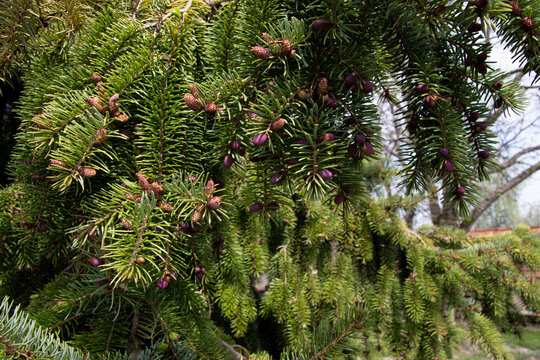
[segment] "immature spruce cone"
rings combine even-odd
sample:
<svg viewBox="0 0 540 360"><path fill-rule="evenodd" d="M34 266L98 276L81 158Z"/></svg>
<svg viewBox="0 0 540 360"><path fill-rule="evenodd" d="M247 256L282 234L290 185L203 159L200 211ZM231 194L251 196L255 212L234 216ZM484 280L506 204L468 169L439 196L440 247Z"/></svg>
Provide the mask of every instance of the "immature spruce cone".
<svg viewBox="0 0 540 360"><path fill-rule="evenodd" d="M480 24L475 22L470 25L467 30L472 33L477 32L482 30L482 25Z"/></svg>
<svg viewBox="0 0 540 360"><path fill-rule="evenodd" d="M230 149L234 150L238 150L240 148L240 144L237 140L233 140L230 144Z"/></svg>
<svg viewBox="0 0 540 360"><path fill-rule="evenodd" d="M487 7L488 3L488 0L475 0L475 6L482 10Z"/></svg>
<svg viewBox="0 0 540 360"><path fill-rule="evenodd" d="M373 87L372 83L369 80L365 80L362 85L363 90L365 93L369 93L373 91Z"/></svg>
<svg viewBox="0 0 540 360"><path fill-rule="evenodd" d="M533 31L534 27L534 23L532 19L526 17L522 19L522 27L526 32L530 32Z"/></svg>
<svg viewBox="0 0 540 360"><path fill-rule="evenodd" d="M272 52L270 50L260 46L254 46L252 49L252 50L257 58L265 60L267 60L272 56Z"/></svg>
<svg viewBox="0 0 540 360"><path fill-rule="evenodd" d="M253 138L252 143L257 147L264 145L264 144L268 139L268 135L267 137L266 133L261 133L259 134L258 134Z"/></svg>
<svg viewBox="0 0 540 360"><path fill-rule="evenodd" d="M151 189L156 197L159 197L163 191L163 187L158 183L156 182L152 182L151 185Z"/></svg>
<svg viewBox="0 0 540 360"><path fill-rule="evenodd" d="M284 40L282 44L281 53L281 55L286 56L287 56L291 55L292 47L292 45L290 41L288 40Z"/></svg>
<svg viewBox="0 0 540 360"><path fill-rule="evenodd" d="M522 12L522 10L518 1L514 0L513 0L509 2L512 9L511 14L515 16L521 16Z"/></svg>
<svg viewBox="0 0 540 360"><path fill-rule="evenodd" d="M439 155L443 158L448 158L449 154L449 150L446 148L441 148L439 151Z"/></svg>
<svg viewBox="0 0 540 360"><path fill-rule="evenodd" d="M216 113L217 109L218 109L216 104L212 102L212 103L207 104L205 108L205 112L208 114L212 115Z"/></svg>
<svg viewBox="0 0 540 360"><path fill-rule="evenodd" d="M319 142L325 142L333 141L335 139L335 135L331 133L327 133L322 135L319 137Z"/></svg>
<svg viewBox="0 0 540 360"><path fill-rule="evenodd" d="M144 191L148 191L150 188L150 184L148 178L143 175L143 174L139 172L135 174L137 177L139 181L139 184L142 190Z"/></svg>
<svg viewBox="0 0 540 360"><path fill-rule="evenodd" d="M108 134L106 129L104 128L101 129L97 131L96 136L95 144L98 145L103 145L107 139Z"/></svg>
<svg viewBox="0 0 540 360"><path fill-rule="evenodd" d="M192 222L197 222L201 220L203 211L204 209L204 204L200 204L196 206L195 211L192 215L192 219L191 217Z"/></svg>
<svg viewBox="0 0 540 360"><path fill-rule="evenodd" d="M334 198L334 202L336 205L340 204L344 202L345 198L342 194L338 195Z"/></svg>
<svg viewBox="0 0 540 360"><path fill-rule="evenodd" d="M107 111L107 110L104 106L100 104L99 99L100 101L99 97L89 98L91 97L86 97L85 100L99 112L103 115L105 115Z"/></svg>
<svg viewBox="0 0 540 360"><path fill-rule="evenodd" d="M298 96L299 99L303 101L306 101L311 97L309 93L303 90L300 90L297 96Z"/></svg>
<svg viewBox="0 0 540 360"><path fill-rule="evenodd" d="M271 130L273 131L277 131L281 130L284 126L286 122L285 119L281 118L277 118L279 119L273 121L270 126Z"/></svg>
<svg viewBox="0 0 540 360"><path fill-rule="evenodd" d="M110 112L115 112L117 109L118 111L119 106L117 103L117 102L119 98L119 94L117 93L115 93L115 94L111 96L108 102Z"/></svg>
<svg viewBox="0 0 540 360"><path fill-rule="evenodd" d="M270 180L270 183L274 185L276 185L282 182L283 178L283 174L281 173L275 173Z"/></svg>
<svg viewBox="0 0 540 360"><path fill-rule="evenodd" d="M184 100L189 108L194 111L197 112L198 112L202 110L202 106L193 95L189 93L185 93L184 96Z"/></svg>
<svg viewBox="0 0 540 360"><path fill-rule="evenodd" d="M257 212L261 210L262 210L263 206L263 205L259 203L255 203L251 205L250 204L249 211L252 212Z"/></svg>
<svg viewBox="0 0 540 360"><path fill-rule="evenodd" d="M362 144L366 142L366 136L362 134L357 134L355 137L355 143L358 144Z"/></svg>
<svg viewBox="0 0 540 360"><path fill-rule="evenodd" d="M157 280L157 287L160 289L164 289L168 286L168 282L167 282L163 279L161 278ZM167 345L166 343L165 345Z"/></svg>
<svg viewBox="0 0 540 360"><path fill-rule="evenodd" d="M173 205L169 203L164 203L162 202L159 206L162 210L168 212L172 212L174 209Z"/></svg>
<svg viewBox="0 0 540 360"><path fill-rule="evenodd" d="M79 172L83 177L88 178L94 177L96 174L96 170L92 168L86 167L81 167L80 169L79 167Z"/></svg>
<svg viewBox="0 0 540 360"><path fill-rule="evenodd" d="M459 186L456 190L456 193L461 196L462 195L466 192L466 190L463 186Z"/></svg>
<svg viewBox="0 0 540 360"><path fill-rule="evenodd" d="M492 85L495 90L500 90L502 88L503 84L503 82L496 82Z"/></svg>
<svg viewBox="0 0 540 360"><path fill-rule="evenodd" d="M215 187L214 181L210 179L207 183L205 187L205 195L209 196L214 191Z"/></svg>
<svg viewBox="0 0 540 360"><path fill-rule="evenodd" d="M482 150L478 152L479 157L482 159L488 159L490 156L490 152L486 150Z"/></svg>
<svg viewBox="0 0 540 360"><path fill-rule="evenodd" d="M280 207L278 203L274 202L271 202L267 204L266 207L269 210L275 211L279 210Z"/></svg>
<svg viewBox="0 0 540 360"><path fill-rule="evenodd" d="M450 173L454 172L455 168L454 164L451 161L447 160L446 160L443 166L443 170Z"/></svg>
<svg viewBox="0 0 540 360"><path fill-rule="evenodd" d="M418 92L422 94L428 92L428 86L425 84L419 84L417 87Z"/></svg>
<svg viewBox="0 0 540 360"><path fill-rule="evenodd" d="M61 161L53 159L51 159L50 162L51 165L54 165L63 167L67 168L68 166L64 163Z"/></svg>
<svg viewBox="0 0 540 360"><path fill-rule="evenodd" d="M318 84L317 91L317 92L319 95L323 95L327 93L328 87L328 80L325 78L321 78Z"/></svg>
<svg viewBox="0 0 540 360"><path fill-rule="evenodd" d="M331 19L324 17L326 18L321 18L314 22L313 25L315 29L325 30L329 30L332 26L333 25L330 20Z"/></svg>
<svg viewBox="0 0 540 360"><path fill-rule="evenodd" d="M361 148L362 151L367 155L371 155L373 152L373 146L371 142L370 141L366 141Z"/></svg>
<svg viewBox="0 0 540 360"><path fill-rule="evenodd" d="M358 77L355 74L351 73L346 76L345 81L348 85L353 85L358 81Z"/></svg>
<svg viewBox="0 0 540 360"><path fill-rule="evenodd" d="M189 88L190 92L194 95L198 95L199 93L199 92L196 86L192 84L188 86L190 87Z"/></svg>
<svg viewBox="0 0 540 360"><path fill-rule="evenodd" d="M321 169L323 170L319 170L318 173L323 180L327 180L332 178L333 175L331 171L326 169Z"/></svg>
<svg viewBox="0 0 540 360"><path fill-rule="evenodd" d="M221 197L217 196L214 196L207 201L207 208L210 210L214 210L218 209L221 205L222 200Z"/></svg>
<svg viewBox="0 0 540 360"><path fill-rule="evenodd" d="M92 76L92 80L96 83L100 82L102 81L102 77L99 74L95 73Z"/></svg>
<svg viewBox="0 0 540 360"><path fill-rule="evenodd" d="M118 120L118 121L122 123L126 123L129 119L129 116L124 114L120 114L114 117Z"/></svg>
<svg viewBox="0 0 540 360"><path fill-rule="evenodd" d="M354 157L356 154L358 150L358 146L356 144L352 144L348 146L347 151L350 157Z"/></svg>
<svg viewBox="0 0 540 360"><path fill-rule="evenodd" d="M234 158L232 156L228 155L226 155L223 160L224 164L224 165L226 168L230 168L234 163Z"/></svg>
<svg viewBox="0 0 540 360"><path fill-rule="evenodd" d="M120 221L124 228L128 230L132 230L133 229L131 220L130 219L126 219L122 217L120 220Z"/></svg>

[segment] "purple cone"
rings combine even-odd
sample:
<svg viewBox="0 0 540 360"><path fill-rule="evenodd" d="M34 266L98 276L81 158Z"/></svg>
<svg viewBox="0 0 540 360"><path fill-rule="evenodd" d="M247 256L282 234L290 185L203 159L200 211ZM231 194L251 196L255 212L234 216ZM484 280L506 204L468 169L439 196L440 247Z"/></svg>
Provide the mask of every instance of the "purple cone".
<svg viewBox="0 0 540 360"><path fill-rule="evenodd" d="M230 147L233 150L238 150L240 147L240 143L236 140L235 140L231 142Z"/></svg>
<svg viewBox="0 0 540 360"><path fill-rule="evenodd" d="M482 150L478 152L479 157L482 159L486 159L490 157L490 152L485 150Z"/></svg>
<svg viewBox="0 0 540 360"><path fill-rule="evenodd" d="M371 142L367 141L366 141L362 147L362 151L367 155L371 155L373 152L373 146Z"/></svg>
<svg viewBox="0 0 540 360"><path fill-rule="evenodd" d="M249 210L252 212L257 212L261 210L262 210L263 206L263 205L259 203L255 203L253 204L249 207Z"/></svg>
<svg viewBox="0 0 540 360"><path fill-rule="evenodd" d="M356 144L352 144L348 146L347 151L349 155L349 156L354 157L356 154L358 150L358 148Z"/></svg>
<svg viewBox="0 0 540 360"><path fill-rule="evenodd" d="M372 83L368 80L365 80L362 86L364 92L369 93L373 91L373 87Z"/></svg>
<svg viewBox="0 0 540 360"><path fill-rule="evenodd" d="M351 85L355 84L358 80L358 77L355 75L351 73L352 74L347 75L345 79L345 82L350 85Z"/></svg>
<svg viewBox="0 0 540 360"><path fill-rule="evenodd" d="M270 183L276 185L282 182L283 178L283 174L279 173L275 173L270 180Z"/></svg>
<svg viewBox="0 0 540 360"><path fill-rule="evenodd" d="M234 158L232 156L228 155L226 155L223 160L224 165L226 168L230 168L233 164L234 162Z"/></svg>
<svg viewBox="0 0 540 360"><path fill-rule="evenodd" d="M444 163L443 167L444 171L450 173L454 172L455 168L454 164L450 161L448 160Z"/></svg>
<svg viewBox="0 0 540 360"><path fill-rule="evenodd" d="M165 280L161 278L157 280L157 287L160 289L164 289L168 286L168 282L165 281Z"/></svg>
<svg viewBox="0 0 540 360"><path fill-rule="evenodd" d="M267 137L266 133L261 133L259 134L258 134L253 138L252 143L257 147L264 145L264 144L268 139L268 135Z"/></svg>
<svg viewBox="0 0 540 360"><path fill-rule="evenodd" d="M333 175L331 171L327 169L323 169L318 171L319 176L324 180L326 180L331 179Z"/></svg>
<svg viewBox="0 0 540 360"><path fill-rule="evenodd" d="M334 199L334 203L337 204L342 204L340 203L344 202L345 198L344 196L340 194L341 195L337 195Z"/></svg>
<svg viewBox="0 0 540 360"><path fill-rule="evenodd" d="M366 136L362 134L357 134L355 137L355 141L357 144L361 144L365 143L366 139Z"/></svg>
<svg viewBox="0 0 540 360"><path fill-rule="evenodd" d="M439 155L443 158L447 158L449 155L449 150L446 148L441 148L439 151Z"/></svg>

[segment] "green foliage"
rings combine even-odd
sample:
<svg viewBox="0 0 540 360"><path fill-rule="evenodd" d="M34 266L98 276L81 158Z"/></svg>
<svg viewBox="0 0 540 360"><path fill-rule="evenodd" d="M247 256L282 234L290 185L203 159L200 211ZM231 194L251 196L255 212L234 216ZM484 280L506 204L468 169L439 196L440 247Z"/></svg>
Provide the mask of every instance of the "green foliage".
<svg viewBox="0 0 540 360"><path fill-rule="evenodd" d="M476 199L474 181L485 178L492 163L478 151L494 151L493 135L486 119L494 100L510 112L522 108L523 89L507 81L502 88L492 85L507 75L478 59L492 49L479 34L466 29L476 20L492 26L513 46L518 32L536 47L536 35L517 24L506 1L490 1L486 8L472 3L434 1L423 7L417 1L318 1L240 0L223 2L183 1L98 2L71 35L54 40L61 50L34 49L22 74L25 90L17 109L22 122L10 164L11 184L0 190L0 257L2 268L0 292L27 306L28 314L49 333L94 358L154 358L199 359L246 358L250 352L262 359L378 358L385 354L417 359L448 358L463 331L495 359L508 358L498 331L515 328L522 320L513 296L535 313L540 312L539 287L528 279L526 271L540 268L540 240L524 227L495 239L474 241L458 231L446 228L411 231L399 218L400 211L418 202L418 197L375 200L373 194L390 172L379 168L380 124L375 98L396 103L405 140L403 180L411 192L440 181L442 194L465 214ZM540 55L526 51L522 43L513 50L527 52L527 68L536 72ZM534 9L539 1L522 1L523 12L540 22ZM50 37L49 27L36 30L41 39ZM6 337L13 343L27 330L23 329ZM440 154L441 147L449 150L448 159Z"/></svg>

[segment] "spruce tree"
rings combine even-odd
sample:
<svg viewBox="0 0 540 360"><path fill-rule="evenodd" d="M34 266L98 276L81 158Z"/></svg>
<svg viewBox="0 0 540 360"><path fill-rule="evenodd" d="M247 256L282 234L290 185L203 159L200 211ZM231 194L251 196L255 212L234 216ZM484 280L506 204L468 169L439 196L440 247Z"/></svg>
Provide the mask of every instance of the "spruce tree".
<svg viewBox="0 0 540 360"><path fill-rule="evenodd" d="M433 228L414 233L399 217L402 211L423 199L419 193L431 183L463 215L478 201L474 181L485 178L497 149L487 116L494 106L517 112L523 105L523 90L489 62L490 47L481 30L494 30L526 70L538 77L540 66L539 42L540 0L413 1L379 0L88 1L76 19L52 11L37 16L37 2L16 0L6 27L31 34L10 51L18 57L9 65L20 70L25 89L16 110L21 120L9 169L12 182L0 191L0 292L7 297L0 307L0 340L6 354L14 358L265 359L373 359L388 355L404 359L446 359L461 338L469 337L495 359L511 359L498 332L518 327L524 319L515 301L516 295L531 312L540 313L540 289L524 270L540 270L540 240L524 227L494 239L473 240L451 228ZM402 181L408 185L410 197L385 199L373 195L387 173L377 162L381 139L377 101L392 101L400 107L398 121L404 137ZM12 302L23 305L30 318L14 307ZM35 27L19 29L21 18ZM51 1L46 4L67 5L70 1ZM24 56L21 47L33 49Z"/></svg>

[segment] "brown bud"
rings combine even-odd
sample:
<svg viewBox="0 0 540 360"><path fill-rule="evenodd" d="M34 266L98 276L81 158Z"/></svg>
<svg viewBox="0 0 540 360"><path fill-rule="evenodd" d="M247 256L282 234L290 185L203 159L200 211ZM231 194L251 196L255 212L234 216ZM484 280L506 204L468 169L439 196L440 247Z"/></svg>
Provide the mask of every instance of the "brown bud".
<svg viewBox="0 0 540 360"><path fill-rule="evenodd" d="M207 208L210 210L214 210L218 209L221 205L222 200L221 197L217 196L215 196L208 200L207 204Z"/></svg>
<svg viewBox="0 0 540 360"><path fill-rule="evenodd" d="M124 228L128 230L132 230L133 229L132 225L132 221L129 219L125 219L123 216L120 220L120 221Z"/></svg>
<svg viewBox="0 0 540 360"><path fill-rule="evenodd" d="M196 222L200 221L202 217L202 213L204 210L204 204L200 204L198 205L197 205L194 213L192 215L192 219L191 217L192 222Z"/></svg>
<svg viewBox="0 0 540 360"><path fill-rule="evenodd" d="M205 112L208 114L212 115L216 113L217 109L217 105L216 104L212 102L212 103L207 104L205 108Z"/></svg>
<svg viewBox="0 0 540 360"><path fill-rule="evenodd" d="M278 118L271 123L270 127L272 131L278 131L282 129L286 123L285 119L281 118Z"/></svg>
<svg viewBox="0 0 540 360"><path fill-rule="evenodd" d="M136 196L133 195L129 193L126 193L125 196L126 199L131 201L135 201L136 200Z"/></svg>
<svg viewBox="0 0 540 360"><path fill-rule="evenodd" d="M208 197L214 191L215 187L214 181L210 179L207 183L205 187L205 193Z"/></svg>
<svg viewBox="0 0 540 360"><path fill-rule="evenodd" d="M99 97L89 98L91 97L86 97L85 100L99 112L104 116L107 111L107 110L104 106L100 104L99 99L100 101Z"/></svg>
<svg viewBox="0 0 540 360"><path fill-rule="evenodd" d="M159 200L158 205L163 211L170 212L171 212L175 209L174 208L171 203L165 203Z"/></svg>
<svg viewBox="0 0 540 360"><path fill-rule="evenodd" d="M163 192L163 188L160 184L156 182L152 182L151 185L151 189L156 197L159 197L162 192Z"/></svg>
<svg viewBox="0 0 540 360"><path fill-rule="evenodd" d="M117 109L118 111L119 106L117 103L117 102L119 98L119 94L117 93L115 93L115 94L111 96L108 102L108 104L110 112L115 112Z"/></svg>
<svg viewBox="0 0 540 360"><path fill-rule="evenodd" d="M189 89L192 94L195 95L199 95L199 92L197 88L194 84L190 84L192 85L189 85Z"/></svg>
<svg viewBox="0 0 540 360"><path fill-rule="evenodd" d="M145 258L142 257L138 257L137 259L137 263L142 265L143 264L146 262Z"/></svg>
<svg viewBox="0 0 540 360"><path fill-rule="evenodd" d="M150 184L148 178L143 175L143 174L139 172L135 174L137 177L139 181L139 184L143 191L146 191L150 189Z"/></svg>
<svg viewBox="0 0 540 360"><path fill-rule="evenodd" d="M116 119L122 123L125 123L130 119L128 115L122 114L120 114L116 116Z"/></svg>
<svg viewBox="0 0 540 360"><path fill-rule="evenodd" d="M61 161L53 159L51 159L50 162L51 165L59 166L67 168L68 166L64 163Z"/></svg>
<svg viewBox="0 0 540 360"><path fill-rule="evenodd" d="M522 19L522 27L524 31L528 32L532 32L534 29L534 24L533 20L527 17L526 17Z"/></svg>
<svg viewBox="0 0 540 360"><path fill-rule="evenodd" d="M80 167L79 170L79 172L83 177L88 178L94 177L96 174L96 170L92 168L86 167Z"/></svg>
<svg viewBox="0 0 540 360"><path fill-rule="evenodd" d="M267 60L272 56L272 52L270 50L260 46L254 46L252 49L252 50L256 57L260 59Z"/></svg>
<svg viewBox="0 0 540 360"><path fill-rule="evenodd" d="M185 100L187 106L192 110L198 112L202 110L202 106L192 94L187 93L185 94L184 95L184 102Z"/></svg>
<svg viewBox="0 0 540 360"><path fill-rule="evenodd" d="M322 95L326 94L328 87L328 80L325 78L321 78L318 84L317 91L318 95Z"/></svg>
<svg viewBox="0 0 540 360"><path fill-rule="evenodd" d="M92 76L92 80L96 83L100 82L102 81L102 77L99 74L95 73Z"/></svg>
<svg viewBox="0 0 540 360"><path fill-rule="evenodd" d="M511 2L510 0L511 11L512 15L517 16L521 16L522 12L522 10L518 1L514 0L512 0Z"/></svg>
<svg viewBox="0 0 540 360"><path fill-rule="evenodd" d="M300 90L298 94L298 98L303 101L307 101L311 96L309 93L303 90Z"/></svg>
<svg viewBox="0 0 540 360"><path fill-rule="evenodd" d="M288 40L284 40L282 44L281 53L281 55L286 56L287 56L291 55L292 47L292 45L290 41Z"/></svg>
<svg viewBox="0 0 540 360"><path fill-rule="evenodd" d="M106 129L104 128L101 129L97 131L96 136L95 144L98 145L103 145L107 139L108 134Z"/></svg>

